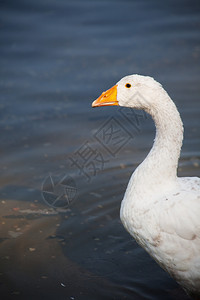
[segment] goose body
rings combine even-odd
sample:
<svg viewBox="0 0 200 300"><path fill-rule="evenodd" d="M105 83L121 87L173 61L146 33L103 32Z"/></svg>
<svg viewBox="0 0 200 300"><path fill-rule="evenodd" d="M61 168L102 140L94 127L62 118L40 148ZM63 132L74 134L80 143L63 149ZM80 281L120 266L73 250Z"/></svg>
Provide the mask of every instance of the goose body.
<svg viewBox="0 0 200 300"><path fill-rule="evenodd" d="M185 291L195 299L200 299L200 178L196 177L185 177L181 178L177 177L177 169L183 137L183 125L178 111L174 103L161 85L152 78L147 76L131 75L123 78L113 87L104 93L96 100L92 104L93 107L99 106L118 105L144 110L152 116L156 126L156 137L152 148L145 160L139 165L132 175L129 182L121 205L120 214L121 219L124 226L127 230L135 239L157 262L164 269L183 287Z"/></svg>

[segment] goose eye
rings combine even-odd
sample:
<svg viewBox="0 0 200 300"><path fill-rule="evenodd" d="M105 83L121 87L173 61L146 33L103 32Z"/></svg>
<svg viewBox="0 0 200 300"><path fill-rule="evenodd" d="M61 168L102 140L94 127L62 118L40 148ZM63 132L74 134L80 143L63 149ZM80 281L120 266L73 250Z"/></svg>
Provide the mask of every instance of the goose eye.
<svg viewBox="0 0 200 300"><path fill-rule="evenodd" d="M130 88L131 86L130 82L129 84L128 82L125 86L126 88Z"/></svg>

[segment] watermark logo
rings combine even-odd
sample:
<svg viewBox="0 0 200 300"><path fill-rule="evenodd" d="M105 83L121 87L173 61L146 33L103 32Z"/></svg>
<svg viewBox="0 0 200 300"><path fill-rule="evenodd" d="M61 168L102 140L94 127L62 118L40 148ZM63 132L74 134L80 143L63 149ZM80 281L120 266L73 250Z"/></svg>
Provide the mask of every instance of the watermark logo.
<svg viewBox="0 0 200 300"><path fill-rule="evenodd" d="M78 172L76 176L82 176L89 182L100 172L104 170L106 162L109 162L110 156L115 157L130 140L135 138L137 134L141 131L141 123L148 118L147 113L141 110L136 110L126 107L119 107L117 114L108 118L93 135L95 142L85 141L68 159L70 166L75 168ZM70 177L66 175L64 176L56 176L48 175L45 179L42 185L42 196L45 202L50 206L56 208L64 208L70 205L76 197L77 189L75 181ZM143 96L139 93L135 93L134 100L138 103L143 103L147 102Z"/></svg>
<svg viewBox="0 0 200 300"><path fill-rule="evenodd" d="M42 196L45 203L54 208L65 208L69 206L73 201L75 198L77 194L77 189L76 184L72 177L71 177L67 175L56 175L52 176L50 173L45 179L42 185Z"/></svg>
<svg viewBox="0 0 200 300"><path fill-rule="evenodd" d="M114 156L127 144L132 137L131 133L130 133L116 118L112 117L106 121L95 134L94 136L99 143L105 148L107 152Z"/></svg>
<svg viewBox="0 0 200 300"><path fill-rule="evenodd" d="M81 147L74 152L73 156L69 157L69 159L71 162L71 166L75 166L79 171L79 175L84 175L87 179L87 181L90 181L92 177L96 176L97 172L102 171L104 167L104 164L108 161L104 160L104 159L103 155L91 146L87 140Z"/></svg>
<svg viewBox="0 0 200 300"><path fill-rule="evenodd" d="M142 110L136 110L136 111L130 108L121 107L120 106L119 111L123 116L129 123L132 127L135 132L135 133L139 133L141 129L141 122L146 119L148 118L148 116L146 112Z"/></svg>

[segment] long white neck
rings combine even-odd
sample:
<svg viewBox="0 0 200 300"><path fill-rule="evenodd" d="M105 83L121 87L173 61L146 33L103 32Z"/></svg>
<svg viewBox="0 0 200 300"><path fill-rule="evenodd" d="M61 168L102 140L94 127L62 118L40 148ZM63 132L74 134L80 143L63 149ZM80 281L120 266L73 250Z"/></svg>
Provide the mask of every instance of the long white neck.
<svg viewBox="0 0 200 300"><path fill-rule="evenodd" d="M175 105L166 92L163 92L154 106L150 109L146 108L145 110L152 116L156 126L156 137L152 148L145 160L138 167L131 177L127 191L135 195L142 194L145 190L154 193L156 189L163 188L169 184L175 182L177 177L177 168L183 137L183 125L178 111Z"/></svg>
<svg viewBox="0 0 200 300"><path fill-rule="evenodd" d="M166 93L168 100L166 105L160 104L155 108L149 111L155 123L156 127L156 135L154 143L152 149L143 163L145 168L147 167L151 174L155 176L161 176L163 180L172 180L176 177L177 173L178 160L180 155L183 137L183 125L178 111L175 105Z"/></svg>

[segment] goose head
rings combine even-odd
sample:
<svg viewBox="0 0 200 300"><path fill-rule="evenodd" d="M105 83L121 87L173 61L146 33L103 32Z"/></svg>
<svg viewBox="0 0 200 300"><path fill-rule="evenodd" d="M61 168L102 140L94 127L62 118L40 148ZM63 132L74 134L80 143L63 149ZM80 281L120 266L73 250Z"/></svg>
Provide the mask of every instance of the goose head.
<svg viewBox="0 0 200 300"><path fill-rule="evenodd" d="M153 107L158 105L158 100L163 92L164 90L161 85L157 82L151 77L147 76L135 75L130 75L124 77L111 88L103 93L92 103L92 107L107 106L111 106L116 105L133 108L138 109L143 109L147 111L151 110Z"/></svg>

